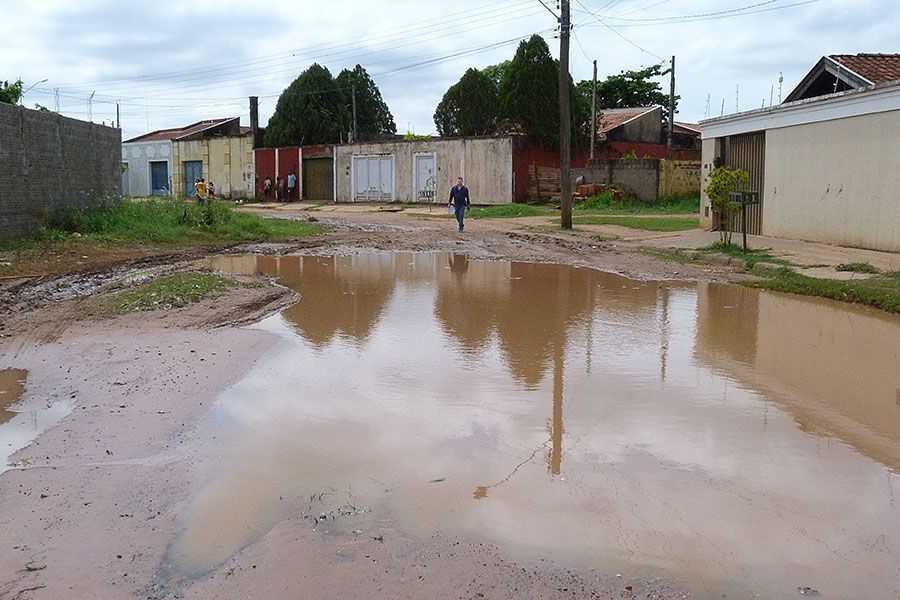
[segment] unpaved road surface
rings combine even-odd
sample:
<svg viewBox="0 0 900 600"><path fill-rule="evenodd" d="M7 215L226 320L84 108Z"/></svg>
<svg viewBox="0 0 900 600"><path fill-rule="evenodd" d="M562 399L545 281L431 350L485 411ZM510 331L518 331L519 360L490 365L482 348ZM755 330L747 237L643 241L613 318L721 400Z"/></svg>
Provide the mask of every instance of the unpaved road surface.
<svg viewBox="0 0 900 600"><path fill-rule="evenodd" d="M192 250L163 256L139 256L121 265L95 264L70 274L23 281L0 290L0 369L26 369L25 391L15 411L37 415L51 407L64 407L65 414L36 433L34 441L12 454L0 481L0 599L51 598L565 598L694 598L679 582L641 574L611 572L600 563L592 570L544 561L523 564L504 556L504 550L472 537L448 537L437 531L416 537L400 533L391 514L352 510L319 489L286 501L290 515L220 565L203 573L186 574L171 567L171 551L193 484L203 471L189 447L201 420L220 395L278 342L271 333L239 327L296 302L295 293L269 280L190 307L110 317L98 309L104 298L156 273L204 267L202 252ZM478 258L574 264L644 279L727 280L733 276L726 267L687 265L651 257L627 241L611 240L609 232L586 229L575 235L523 228L524 221L471 221L463 235L456 232L452 221L369 213L334 216L318 215L330 233L289 244L257 244L223 251L235 254L354 254L374 251L452 251Z"/></svg>

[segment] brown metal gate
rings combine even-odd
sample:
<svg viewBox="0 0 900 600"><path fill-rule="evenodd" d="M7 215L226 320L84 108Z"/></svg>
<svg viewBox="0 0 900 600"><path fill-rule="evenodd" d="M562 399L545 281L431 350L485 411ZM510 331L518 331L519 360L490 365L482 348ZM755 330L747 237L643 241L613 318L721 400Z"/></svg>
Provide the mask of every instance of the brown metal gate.
<svg viewBox="0 0 900 600"><path fill-rule="evenodd" d="M303 195L305 199L318 200L334 200L333 181L333 158L304 158L302 171L303 183Z"/></svg>
<svg viewBox="0 0 900 600"><path fill-rule="evenodd" d="M759 191L759 204L746 206L747 216L747 233L758 235L762 233L762 218L764 202L765 141L765 131L756 132L732 136L728 137L728 145L724 163L732 167L746 170L749 175L749 191ZM736 227L732 227L732 231L740 231L740 217L736 216Z"/></svg>

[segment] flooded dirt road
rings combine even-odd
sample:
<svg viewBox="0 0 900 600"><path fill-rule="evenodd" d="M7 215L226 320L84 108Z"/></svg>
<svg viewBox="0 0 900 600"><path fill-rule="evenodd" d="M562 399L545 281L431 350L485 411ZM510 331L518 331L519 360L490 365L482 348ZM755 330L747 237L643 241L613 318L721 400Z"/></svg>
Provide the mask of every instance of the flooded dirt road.
<svg viewBox="0 0 900 600"><path fill-rule="evenodd" d="M641 282L572 266L476 260L449 253L371 253L342 256L235 256L212 259L209 266L233 273L270 275L300 293L300 302L253 327L280 340L221 396L191 442L201 476L177 520L177 533L166 553L163 571L170 577L204 578L289 519L323 535L369 538L367 515L387 516L402 535L421 539L436 534L488 541L524 565L546 560L573 568L665 577L705 597L795 598L814 591L825 598L892 598L899 594L900 514L896 501L900 455L900 323L895 317L853 307L712 283Z"/></svg>
<svg viewBox="0 0 900 600"><path fill-rule="evenodd" d="M491 230L475 222L465 236L413 221L383 222L378 215L294 245L261 244L253 248L267 256L224 255L198 265L200 254L37 282L0 295L0 439L5 457L0 487L0 599L139 598L147 600L245 598L715 598L896 598L900 593L896 490L900 453L900 323L898 317L843 304L771 294L714 282L727 278L720 267L664 261L599 240ZM184 308L104 318L89 293L110 297L128 276L203 267L244 274L227 295ZM586 267L634 275L632 280Z"/></svg>

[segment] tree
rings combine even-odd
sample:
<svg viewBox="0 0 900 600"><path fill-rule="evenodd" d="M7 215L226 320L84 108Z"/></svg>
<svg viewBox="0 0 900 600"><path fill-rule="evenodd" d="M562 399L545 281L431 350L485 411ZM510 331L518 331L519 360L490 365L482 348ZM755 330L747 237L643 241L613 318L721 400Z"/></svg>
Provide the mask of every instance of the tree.
<svg viewBox="0 0 900 600"><path fill-rule="evenodd" d="M732 221L735 214L740 211L741 207L730 204L730 192L746 190L749 183L749 173L741 169L734 169L728 166L721 166L714 169L708 177L708 183L704 191L709 199L713 213L718 216L719 222L720 242L727 245L731 243Z"/></svg>
<svg viewBox="0 0 900 600"><path fill-rule="evenodd" d="M644 69L623 71L616 75L611 75L604 80L597 82L597 109L610 108L622 108L646 106L663 106L663 120L668 120L670 94L663 93L659 82L650 81L651 78L660 77L668 73L658 64ZM578 83L578 94L587 101L589 107L591 101L592 81L586 80ZM680 96L676 95L676 111Z"/></svg>
<svg viewBox="0 0 900 600"><path fill-rule="evenodd" d="M494 65L490 65L481 70L482 72L491 79L498 88L502 79L504 72L508 69L511 62L510 60L505 60L498 64Z"/></svg>
<svg viewBox="0 0 900 600"><path fill-rule="evenodd" d="M495 84L485 72L474 68L469 68L457 83L450 87L444 95L434 114L434 121L441 136L466 136L495 134L497 130L497 89Z"/></svg>
<svg viewBox="0 0 900 600"><path fill-rule="evenodd" d="M17 103L22 95L23 85L21 79L17 79L14 83L10 84L7 80L0 83L0 102L11 104Z"/></svg>
<svg viewBox="0 0 900 600"><path fill-rule="evenodd" d="M354 88L356 96L357 136L359 140L372 139L381 135L396 135L396 127L392 114L383 99L377 86L362 66L357 64L353 70L343 69L336 78L336 83L346 99L348 110L351 116L350 125L352 130L352 95Z"/></svg>
<svg viewBox="0 0 900 600"><path fill-rule="evenodd" d="M520 43L514 57L502 73L498 90L499 116L508 122L511 129L523 132L546 144L558 144L559 134L559 113L558 64L551 56L545 40L536 34L528 40Z"/></svg>
<svg viewBox="0 0 900 600"><path fill-rule="evenodd" d="M350 118L347 99L327 69L315 63L302 73L283 91L278 100L275 111L268 123L265 134L265 143L269 146L304 145L338 143L350 128Z"/></svg>

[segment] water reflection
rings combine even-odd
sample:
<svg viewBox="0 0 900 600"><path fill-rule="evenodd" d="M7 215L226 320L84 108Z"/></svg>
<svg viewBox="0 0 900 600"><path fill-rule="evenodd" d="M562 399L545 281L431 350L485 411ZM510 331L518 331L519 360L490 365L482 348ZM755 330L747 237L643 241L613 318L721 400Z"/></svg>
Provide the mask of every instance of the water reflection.
<svg viewBox="0 0 900 600"><path fill-rule="evenodd" d="M216 465L190 502L169 558L185 572L204 572L298 511L294 501L322 491L342 499L350 491L386 512L413 535L442 531L469 534L499 543L507 552L585 566L670 573L706 590L759 592L765 597L795 597L798 581L840 598L854 595L862 578L873 597L892 597L900 531L892 468L898 461L896 426L900 327L897 317L729 286L639 282L575 267L482 261L446 254L371 254L336 258L310 257L252 258L239 268L278 276L304 297L295 307L257 326L284 339L246 378L224 394L207 426Z"/></svg>

